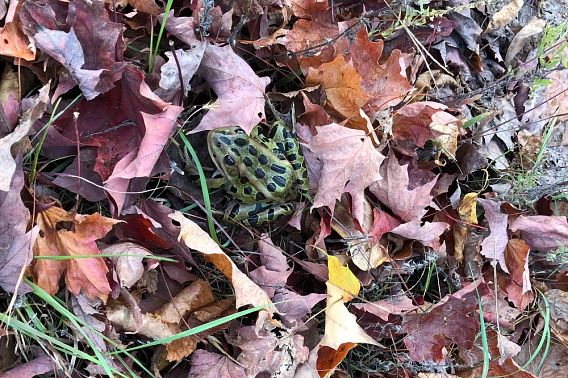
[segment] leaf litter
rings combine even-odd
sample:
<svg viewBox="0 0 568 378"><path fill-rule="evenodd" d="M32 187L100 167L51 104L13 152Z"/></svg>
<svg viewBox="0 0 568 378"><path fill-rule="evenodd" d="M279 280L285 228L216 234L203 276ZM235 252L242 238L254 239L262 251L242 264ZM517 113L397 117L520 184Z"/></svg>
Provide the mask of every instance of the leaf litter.
<svg viewBox="0 0 568 378"><path fill-rule="evenodd" d="M14 0L2 8L0 55L6 56L0 86L0 312L0 343L19 348L0 348L0 373L6 376L116 376L269 377L551 376L565 365L568 247L566 151L568 140L566 108L568 27L561 17L568 9L556 3L529 8L523 1L501 0L497 2L417 1L412 2L295 0L277 1L154 1ZM265 138L276 121L295 133L305 160L310 189L293 216L260 226L231 224L221 215L229 205L224 190L212 185L215 171L206 140L209 131L237 126L252 138Z"/></svg>

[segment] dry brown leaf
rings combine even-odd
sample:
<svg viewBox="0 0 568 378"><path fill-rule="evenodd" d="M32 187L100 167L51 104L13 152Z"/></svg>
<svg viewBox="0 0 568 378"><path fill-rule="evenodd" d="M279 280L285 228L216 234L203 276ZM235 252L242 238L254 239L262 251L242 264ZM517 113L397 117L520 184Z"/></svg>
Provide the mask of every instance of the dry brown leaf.
<svg viewBox="0 0 568 378"><path fill-rule="evenodd" d="M343 116L359 124L365 125L365 121L360 116L360 109L372 98L365 94L361 86L361 78L350 61L346 61L341 54L332 61L328 63L324 63L317 68L310 68L306 80L306 85L310 86L321 85L325 92L326 96L326 101L329 106Z"/></svg>
<svg viewBox="0 0 568 378"><path fill-rule="evenodd" d="M139 281L145 271L143 261L145 256L152 256L149 250L137 244L129 242L114 244L104 248L101 252L105 254L115 254L116 256L111 258L115 265L116 272L119 278L119 281L122 287L126 288L130 288Z"/></svg>
<svg viewBox="0 0 568 378"><path fill-rule="evenodd" d="M20 6L24 2L20 0L11 0L6 17L4 21L4 26L0 30L0 40L4 42L0 46L0 54L17 58L21 58L28 61L31 61L35 59L36 49L34 42L29 40L27 36L23 32L21 28L22 23L19 17Z"/></svg>
<svg viewBox="0 0 568 378"><path fill-rule="evenodd" d="M211 238L211 237L196 224L187 218L181 213L176 211L169 217L180 223L181 227L179 237L188 247L203 253L206 259L217 267L232 283L235 291L236 303L237 308L248 305L256 306L266 306L266 310L270 313L275 313L275 308L270 299L264 291L242 272L238 268L234 263Z"/></svg>
<svg viewBox="0 0 568 378"><path fill-rule="evenodd" d="M65 260L43 259L36 259L32 267L35 282L48 293L53 295L58 292L61 275L65 272L66 283L68 290L78 296L82 290L91 298L97 297L106 302L107 296L111 289L107 277L108 268L102 258L97 257L81 258L85 255L100 255L96 240L103 238L111 230L113 225L121 221L104 217L97 213L90 215L85 215L69 213L58 207L52 207L37 215L37 223L41 230L33 249L35 257L46 257L69 256L78 258Z"/></svg>
<svg viewBox="0 0 568 378"><path fill-rule="evenodd" d="M159 310L154 313L161 320L167 323L178 324L185 315L211 304L216 300L208 283L202 280L197 280L174 296L171 301L167 303Z"/></svg>
<svg viewBox="0 0 568 378"><path fill-rule="evenodd" d="M512 0L504 6L492 16L491 20L486 30L488 32L498 29L506 25L516 17L524 4L524 0Z"/></svg>
<svg viewBox="0 0 568 378"><path fill-rule="evenodd" d="M506 54L505 61L506 66L511 65L512 61L528 42L530 38L542 32L546 23L546 21L535 17L520 30L515 36L511 42L508 49Z"/></svg>

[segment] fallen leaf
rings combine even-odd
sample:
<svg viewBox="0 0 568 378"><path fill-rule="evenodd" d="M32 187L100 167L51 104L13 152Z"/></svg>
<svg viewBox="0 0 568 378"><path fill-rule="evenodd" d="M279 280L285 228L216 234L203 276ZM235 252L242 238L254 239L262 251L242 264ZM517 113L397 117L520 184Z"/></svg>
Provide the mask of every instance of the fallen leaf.
<svg viewBox="0 0 568 378"><path fill-rule="evenodd" d="M3 42L0 46L0 55L9 56L17 58L21 58L27 61L32 61L35 59L36 51L36 47L32 39L31 42L21 29L22 22L20 19L21 6L24 1L10 0L7 12L6 17L3 21L3 27L0 28L0 38Z"/></svg>
<svg viewBox="0 0 568 378"><path fill-rule="evenodd" d="M426 207L430 205L431 199L430 192L436 183L437 178L423 185L417 187L411 190L408 189L410 183L407 165L399 165L396 156L391 151L380 169L381 179L372 184L369 188L372 193L376 195L378 199L403 221L408 222L415 220L420 220L427 212Z"/></svg>
<svg viewBox="0 0 568 378"><path fill-rule="evenodd" d="M311 293L307 295L301 295L284 288L282 289L277 289L272 299L280 314L280 317L285 325L296 328L300 328L300 326L315 305L328 297L324 294Z"/></svg>
<svg viewBox="0 0 568 378"><path fill-rule="evenodd" d="M379 171L380 165L384 158L375 148L371 140L364 131L351 129L333 123L326 126L316 127L318 133L306 147L310 150L305 152L310 182L317 182L319 186L314 199L313 208L326 206L333 212L336 203L343 193L350 193L352 202L352 212L355 218L362 224L364 220L364 190L374 182L381 179Z"/></svg>
<svg viewBox="0 0 568 378"><path fill-rule="evenodd" d="M176 295L158 311L154 312L154 315L163 322L173 324L177 324L188 314L213 303L215 299L210 285L206 281L200 280L195 281L189 286L183 289Z"/></svg>
<svg viewBox="0 0 568 378"><path fill-rule="evenodd" d="M328 283L337 287L338 289L343 290L343 301L348 302L358 295L361 286L359 281L348 267L342 265L340 261L337 257L329 255L328 258L328 262L329 278Z"/></svg>
<svg viewBox="0 0 568 378"><path fill-rule="evenodd" d="M50 294L56 294L59 289L59 280L64 272L68 290L78 296L82 290L91 298L97 297L106 302L107 296L111 289L107 277L108 269L103 259L98 257L81 258L85 255L100 255L96 240L102 238L111 230L112 226L120 221L104 217L97 213L90 215L85 215L69 213L58 207L54 206L38 214L36 222L40 229L40 233L33 248L36 259L32 266L34 281L43 289ZM63 260L41 258L58 256L70 256L74 258Z"/></svg>
<svg viewBox="0 0 568 378"><path fill-rule="evenodd" d="M191 88L190 81L200 65L205 49L205 45L198 45L198 47L186 51L182 49L175 50L175 59L172 52L166 50L165 54L168 60L160 69L161 73L159 84L160 88L156 90L156 94L161 97L164 101L173 102L180 94L183 83L183 96L187 96ZM184 80L180 83L180 76ZM178 70L178 63L181 70Z"/></svg>
<svg viewBox="0 0 568 378"><path fill-rule="evenodd" d="M511 291L511 289L507 288L509 300L511 300L519 310L523 311L528 304L532 301L533 297L531 287L529 265L529 247L523 240L517 239L512 239L508 241L504 254L504 258L511 277L512 283L518 288L514 291Z"/></svg>
<svg viewBox="0 0 568 378"><path fill-rule="evenodd" d="M192 132L202 131L231 126L240 126L248 135L256 125L265 119L264 107L265 103L265 87L271 82L269 77L258 77L249 65L233 51L230 46L220 47L208 45L206 49L198 72L209 84L217 96L217 100L212 105L199 124Z"/></svg>
<svg viewBox="0 0 568 378"><path fill-rule="evenodd" d="M425 246L430 247L435 251L439 251L441 246L439 239L443 232L451 226L444 222L425 222L422 226L420 221L415 220L410 222L404 223L391 230L390 232L411 240L416 240Z"/></svg>
<svg viewBox="0 0 568 378"><path fill-rule="evenodd" d="M485 199L478 199L485 211L485 217L489 225L490 234L485 238L481 244L481 254L489 259L497 261L504 272L509 273L505 260L504 253L508 242L507 225L508 218L507 214L501 213L500 209L501 203L496 201Z"/></svg>
<svg viewBox="0 0 568 378"><path fill-rule="evenodd" d="M12 156L12 146L19 142L27 136L35 121L41 117L47 108L49 101L49 92L50 82L39 90L39 94L32 99L33 105L24 112L18 125L13 132L0 139L0 165L2 168L0 171L0 191L9 191L13 175L16 169L16 164Z"/></svg>
<svg viewBox="0 0 568 378"><path fill-rule="evenodd" d="M2 378L23 378L34 377L39 375L43 375L47 373L54 372L56 368L55 362L52 357L44 354L42 356L38 357L26 362L19 366L2 373Z"/></svg>
<svg viewBox="0 0 568 378"><path fill-rule="evenodd" d="M317 361L316 365L318 373L323 376L334 370L345 357L349 351L360 343L365 343L373 345L380 345L366 333L357 323L356 317L348 311L344 304L344 299L345 291L329 281L326 283L328 298L325 313L325 328L324 335L319 345Z"/></svg>
<svg viewBox="0 0 568 378"><path fill-rule="evenodd" d="M502 27L506 25L517 16L520 10L524 4L524 0L511 0L508 4L504 5L500 10L493 14L489 23L485 32L489 32Z"/></svg>
<svg viewBox="0 0 568 378"><path fill-rule="evenodd" d="M388 108L396 105L403 101L406 96L414 89L405 74L407 66L405 56L398 50L392 51L384 64L379 64L383 53L384 43L380 38L377 42L370 42L366 28L360 28L355 39L351 45L349 50L352 63L358 74L361 78L361 85L366 95L371 98L366 105L364 109L370 109L369 114L374 114Z"/></svg>
<svg viewBox="0 0 568 378"><path fill-rule="evenodd" d="M552 250L559 247L568 245L568 223L566 217L562 216L520 216L511 224L510 228L512 232L520 231L522 239L533 249L544 251Z"/></svg>
<svg viewBox="0 0 568 378"><path fill-rule="evenodd" d="M401 315L407 312L412 311L418 308L418 306L414 305L412 300L405 295L394 295L382 300L373 302L359 303L353 304L352 306L358 309L375 315L386 322L388 322L390 314Z"/></svg>
<svg viewBox="0 0 568 378"><path fill-rule="evenodd" d="M361 78L350 61L346 61L343 55L339 55L331 62L322 64L317 68L310 68L306 77L306 86L313 86L320 85L325 91L327 104L334 110L346 118L360 124L365 124L364 120L360 117L360 109L372 98L365 94L361 86Z"/></svg>
<svg viewBox="0 0 568 378"><path fill-rule="evenodd" d="M517 33L510 43L506 54L505 61L506 66L510 66L514 59L517 55L529 41L532 37L542 32L547 21L534 17Z"/></svg>
<svg viewBox="0 0 568 378"><path fill-rule="evenodd" d="M32 2L25 2L20 16L23 20L26 31L32 35L37 45L44 53L48 54L64 66L89 101L102 93L106 93L114 87L114 82L120 79L126 66L122 55L126 45L122 36L122 24L111 22L102 0L94 1L79 0L69 3L66 23L55 22L57 9L53 9L50 3L40 5Z"/></svg>
<svg viewBox="0 0 568 378"><path fill-rule="evenodd" d="M304 337L284 329L278 329L278 333L274 333L264 329L256 330L254 326L242 327L238 330L238 337L232 344L242 350L237 359L240 364L244 366L248 377L254 377L258 376L262 373L269 372L279 377L288 378L294 378L297 366L305 362L308 358L309 350L304 344Z"/></svg>
<svg viewBox="0 0 568 378"><path fill-rule="evenodd" d="M39 232L39 228L37 226L28 232L26 232L30 216L29 210L24 205L21 198L21 193L24 183L24 175L21 166L21 158L18 158L17 169L10 185L10 190L6 192L0 191L0 287L8 293L13 293L16 289L18 281L28 265L31 263L33 256L32 251L32 247ZM27 284L22 283L18 291L20 295L31 291Z"/></svg>
<svg viewBox="0 0 568 378"><path fill-rule="evenodd" d="M138 282L142 276L145 270L143 262L145 257L152 255L149 250L131 242L126 242L122 243L117 243L104 248L101 252L105 254L113 254L117 256L109 258L114 262L116 271L119 278L121 287L130 288Z"/></svg>
<svg viewBox="0 0 568 378"><path fill-rule="evenodd" d="M475 338L479 330L478 316L475 311L477 307L477 296L471 295L459 299L452 295L448 295L445 302L439 304L426 313L418 314L408 314L404 316L405 322L402 328L407 334L404 338L404 343L409 350L410 358L414 361L430 361L439 363L444 361L444 355L442 351L448 340L455 342L459 348L469 349L473 347Z"/></svg>
<svg viewBox="0 0 568 378"><path fill-rule="evenodd" d="M191 367L188 374L192 377L207 378L246 378L247 376L243 367L237 364L227 357L220 354L215 353L199 349L192 354L191 363Z"/></svg>
<svg viewBox="0 0 568 378"><path fill-rule="evenodd" d="M192 221L184 217L182 213L176 211L169 217L178 222L181 226L179 237L187 246L204 254L205 258L217 267L233 284L236 300L236 309L246 305L259 306L266 306L266 310L272 314L275 310L274 306L265 292L247 277L221 249L211 238L208 234Z"/></svg>

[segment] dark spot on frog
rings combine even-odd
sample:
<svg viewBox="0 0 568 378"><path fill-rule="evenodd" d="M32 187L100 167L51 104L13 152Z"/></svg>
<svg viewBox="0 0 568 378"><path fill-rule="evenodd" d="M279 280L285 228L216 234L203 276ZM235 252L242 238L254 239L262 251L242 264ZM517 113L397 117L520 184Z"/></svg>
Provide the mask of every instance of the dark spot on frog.
<svg viewBox="0 0 568 378"><path fill-rule="evenodd" d="M230 192L234 194L236 194L238 190L235 186L231 186L229 189L229 193Z"/></svg>
<svg viewBox="0 0 568 378"><path fill-rule="evenodd" d="M249 157L245 156L243 159L243 162L246 167L251 167L253 166L253 162Z"/></svg>
<svg viewBox="0 0 568 378"><path fill-rule="evenodd" d="M264 194L260 192L257 192L256 196L255 194L255 199L259 201L265 200L266 198Z"/></svg>
<svg viewBox="0 0 568 378"><path fill-rule="evenodd" d="M286 173L286 168L282 166L276 164L272 164L270 169L276 173L282 174Z"/></svg>
<svg viewBox="0 0 568 378"><path fill-rule="evenodd" d="M275 176L272 178L276 185L277 185L281 187L285 187L286 183L286 179L284 177L280 176Z"/></svg>
<svg viewBox="0 0 568 378"><path fill-rule="evenodd" d="M294 170L298 170L302 168L302 164L298 162L294 162L296 163L292 163L292 166Z"/></svg>
<svg viewBox="0 0 568 378"><path fill-rule="evenodd" d="M258 158L258 162L263 165L264 165L268 164L269 160L267 156L263 154L260 154ZM263 176L264 178L264 173Z"/></svg>
<svg viewBox="0 0 568 378"><path fill-rule="evenodd" d="M255 224L258 223L259 219L258 215L252 215L248 217L247 218L247 223L251 224Z"/></svg>
<svg viewBox="0 0 568 378"><path fill-rule="evenodd" d="M274 218L274 212L275 212L273 208L270 208L268 211L268 219L271 220Z"/></svg>
<svg viewBox="0 0 568 378"><path fill-rule="evenodd" d="M256 168L255 171L255 176L260 179L262 179L264 178L266 174L265 173L262 169L258 168Z"/></svg>
<svg viewBox="0 0 568 378"><path fill-rule="evenodd" d="M244 194L249 195L251 195L253 191L252 188L253 187L247 186L243 189Z"/></svg>
<svg viewBox="0 0 568 378"><path fill-rule="evenodd" d="M235 217L238 212L239 212L239 208L240 208L239 204L235 204L231 210L229 215L231 218Z"/></svg>
<svg viewBox="0 0 568 378"><path fill-rule="evenodd" d="M297 155L295 154L288 154L287 157L288 161L293 161L297 159Z"/></svg>
<svg viewBox="0 0 568 378"><path fill-rule="evenodd" d="M235 144L241 147L245 146L247 144L247 140L243 138L238 138L234 139Z"/></svg>
<svg viewBox="0 0 568 378"><path fill-rule="evenodd" d="M254 156L257 156L258 152L254 146L250 145L249 144L248 149L249 153Z"/></svg>
<svg viewBox="0 0 568 378"><path fill-rule="evenodd" d="M223 144L227 145L231 145L231 139L223 135L219 136L218 138Z"/></svg>
<svg viewBox="0 0 568 378"><path fill-rule="evenodd" d="M231 148L231 150L234 154L236 156L240 156L240 152L239 149L235 148Z"/></svg>
<svg viewBox="0 0 568 378"><path fill-rule="evenodd" d="M243 185L248 183L250 181L245 177L240 177L240 183L243 184Z"/></svg>
<svg viewBox="0 0 568 378"><path fill-rule="evenodd" d="M231 156L227 155L225 155L223 160L226 165L230 166L234 166L236 162L235 161Z"/></svg>
<svg viewBox="0 0 568 378"><path fill-rule="evenodd" d="M293 149L295 145L293 142L286 142L286 149L289 150Z"/></svg>
<svg viewBox="0 0 568 378"><path fill-rule="evenodd" d="M279 142L276 143L279 150L281 151L285 151L284 144L285 143Z"/></svg>
<svg viewBox="0 0 568 378"><path fill-rule="evenodd" d="M276 186L275 184L271 182L272 183L267 184L267 190L272 193L276 191Z"/></svg>

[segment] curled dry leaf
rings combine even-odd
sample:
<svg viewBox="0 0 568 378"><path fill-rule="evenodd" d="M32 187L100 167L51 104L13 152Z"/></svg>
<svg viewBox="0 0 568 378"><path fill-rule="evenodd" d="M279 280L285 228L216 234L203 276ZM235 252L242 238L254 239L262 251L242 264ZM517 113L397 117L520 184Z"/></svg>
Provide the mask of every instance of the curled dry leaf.
<svg viewBox="0 0 568 378"><path fill-rule="evenodd" d="M0 171L0 191L9 191L13 175L16 169L16 164L12 155L12 146L13 146L27 136L35 121L41 117L47 108L49 101L49 94L50 82L40 89L39 93L33 100L33 104L29 109L25 111L18 125L13 132L0 139L0 165L2 168Z"/></svg>
<svg viewBox="0 0 568 378"><path fill-rule="evenodd" d="M505 63L508 67L513 61L513 60L517 55L529 41L531 37L532 37L542 32L547 22L543 20L535 17L518 32L513 39L510 44L506 54Z"/></svg>
<svg viewBox="0 0 568 378"><path fill-rule="evenodd" d="M56 294L59 289L59 281L64 272L68 290L78 296L82 289L89 298L97 297L106 302L108 294L111 290L107 277L108 269L103 259L99 257L82 257L86 255L95 256L100 254L96 241L102 238L111 230L113 225L121 221L104 217L97 213L90 215L85 215L69 213L62 209L54 206L40 213L37 217L37 224L41 230L33 249L36 259L32 267L34 281L43 289L50 294ZM75 258L62 260L50 259L44 257L57 257L59 256L67 256Z"/></svg>
<svg viewBox="0 0 568 378"><path fill-rule="evenodd" d="M21 58L27 61L31 61L35 59L36 51L36 47L32 38L31 42L21 29L22 22L20 19L20 12L23 1L9 1L9 6L7 10L6 18L4 20L4 26L0 28L0 38L3 42L0 46L0 55L9 56L17 58Z"/></svg>
<svg viewBox="0 0 568 378"><path fill-rule="evenodd" d="M196 250L204 254L205 258L213 264L232 282L235 292L237 309L246 305L259 306L265 306L268 313L273 313L275 310L274 306L265 292L249 278L243 273L242 273L234 263L211 238L208 234L192 221L188 219L181 213L176 211L169 217L180 223L181 227L179 237L188 247Z"/></svg>
<svg viewBox="0 0 568 378"><path fill-rule="evenodd" d="M149 250L137 244L129 242L125 242L123 243L113 244L103 249L101 252L105 254L113 254L117 256L111 258L115 264L115 268L120 281L121 286L125 288L130 288L137 283L144 273L144 265L143 263L145 256L152 256Z"/></svg>

